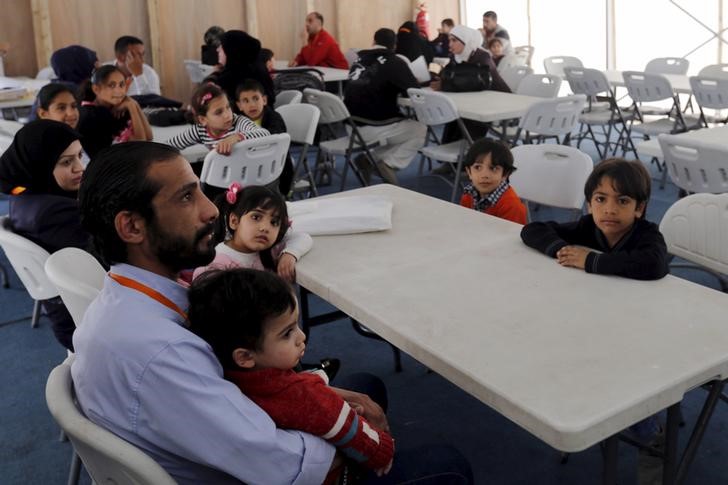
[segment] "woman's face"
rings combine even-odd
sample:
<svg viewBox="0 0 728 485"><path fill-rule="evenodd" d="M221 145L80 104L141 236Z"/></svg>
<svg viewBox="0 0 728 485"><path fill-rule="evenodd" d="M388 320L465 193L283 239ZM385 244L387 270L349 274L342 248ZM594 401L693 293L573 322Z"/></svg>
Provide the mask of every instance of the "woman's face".
<svg viewBox="0 0 728 485"><path fill-rule="evenodd" d="M462 53L465 47L465 46L460 40L455 37L451 35L450 37L449 35L449 49L451 53L457 55Z"/></svg>
<svg viewBox="0 0 728 485"><path fill-rule="evenodd" d="M127 85L124 75L117 71L114 71L104 80L99 83L93 85L93 90L96 96L96 101L99 103L104 105L115 106L119 105L124 99L126 97Z"/></svg>
<svg viewBox="0 0 728 485"><path fill-rule="evenodd" d="M52 99L47 111L41 107L38 108L38 117L42 119L49 119L64 123L75 129L79 120L79 113L75 97L70 92L61 92Z"/></svg>
<svg viewBox="0 0 728 485"><path fill-rule="evenodd" d="M218 62L220 65L225 66L226 64L226 54L221 44L217 49L218 58Z"/></svg>
<svg viewBox="0 0 728 485"><path fill-rule="evenodd" d="M84 167L81 160L82 152L82 147L79 140L74 140L61 155L56 163L53 171L53 175L58 185L64 190L70 192L78 191L80 186L82 176L84 171Z"/></svg>

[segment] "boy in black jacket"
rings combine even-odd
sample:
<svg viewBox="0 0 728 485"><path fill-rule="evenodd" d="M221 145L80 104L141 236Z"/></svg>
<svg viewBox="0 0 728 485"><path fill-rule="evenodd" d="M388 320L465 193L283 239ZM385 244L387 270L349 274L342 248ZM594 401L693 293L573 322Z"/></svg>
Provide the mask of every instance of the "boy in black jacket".
<svg viewBox="0 0 728 485"><path fill-rule="evenodd" d="M535 222L525 225L520 234L525 244L557 259L561 265L583 269L588 273L609 274L644 280L662 279L669 271L666 245L657 225L644 219L650 192L651 179L648 172L639 161L629 162L623 159L614 158L602 161L594 169L587 181L584 190L590 215L583 216L578 222L562 224L554 222Z"/></svg>
<svg viewBox="0 0 728 485"><path fill-rule="evenodd" d="M266 96L262 84L253 79L246 79L236 88L236 104L241 113L250 119L259 126L266 129L272 134L287 133L287 128L281 115L268 105ZM290 154L286 160L283 170L279 179L279 191L285 198L290 191L294 175L293 165Z"/></svg>

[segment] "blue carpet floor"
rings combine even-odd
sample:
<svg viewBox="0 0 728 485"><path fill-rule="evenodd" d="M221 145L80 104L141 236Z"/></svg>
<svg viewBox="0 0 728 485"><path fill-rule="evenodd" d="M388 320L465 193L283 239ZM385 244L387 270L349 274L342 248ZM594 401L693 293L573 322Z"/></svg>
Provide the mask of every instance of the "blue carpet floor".
<svg viewBox="0 0 728 485"><path fill-rule="evenodd" d="M598 446L570 456L566 464L560 464L561 455L519 427L407 356L403 356L403 372L395 373L390 347L385 343L361 337L353 331L348 320L341 320L312 330L306 358L338 357L343 361L341 374L364 371L373 373L384 379L390 394L389 418L399 449L423 443L443 442L455 445L470 459L478 484L513 484L574 485L600 483L601 454ZM52 367L65 358L65 351L55 342L47 321L43 317L37 329L30 328L31 300L12 271L11 289L0 289L0 380L2 391L0 397L0 484L62 484L66 481L71 452L70 444L58 442L59 431L46 408L44 393L45 380ZM720 402L686 483L704 485L728 483L727 451L728 406ZM441 198L449 198L449 188L442 181L432 178L417 179L417 163L400 173L401 185ZM662 191L655 186L648 211L648 219L658 222L666 210L677 198L677 189L670 184ZM636 449L620 444L619 484L636 485ZM683 411L688 427L694 423L706 393L698 388L685 397ZM710 277L698 272L683 271L673 273L713 288L719 287ZM533 214L535 219L567 219L571 215L552 209L542 208ZM325 311L329 305L313 297L313 311ZM7 202L0 199L0 214L7 213ZM0 262L8 266L4 254L0 250ZM354 180L350 175L347 187L354 188ZM82 483L91 483L87 476L82 475ZM680 435L683 441L687 438L685 429ZM333 188L324 188L321 192L332 192ZM659 176L653 164L650 169ZM336 190L340 180L334 179ZM659 301L647 303L659 305Z"/></svg>

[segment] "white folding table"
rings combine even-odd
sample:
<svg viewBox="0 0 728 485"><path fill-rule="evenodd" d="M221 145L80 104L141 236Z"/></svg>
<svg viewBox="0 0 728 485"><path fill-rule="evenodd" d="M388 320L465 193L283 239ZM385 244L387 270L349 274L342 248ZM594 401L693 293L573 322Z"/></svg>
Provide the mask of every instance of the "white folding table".
<svg viewBox="0 0 728 485"><path fill-rule="evenodd" d="M692 94L692 89L690 83L689 76L677 74L670 74L658 73L665 77L670 83L675 93L684 94ZM624 71L616 70L603 70L604 73L609 83L616 87L626 87L622 73Z"/></svg>
<svg viewBox="0 0 728 485"><path fill-rule="evenodd" d="M694 140L708 143L728 146L728 126L722 126L689 131L675 135L688 140ZM635 144L636 149L641 158L648 159L654 157L663 160L663 154L659 142L656 137L652 139Z"/></svg>
<svg viewBox="0 0 728 485"><path fill-rule="evenodd" d="M386 196L394 202L392 230L358 235L315 237L314 247L297 265L297 282L556 449L574 453L607 439L604 483L615 481L618 432L669 406L667 477L675 476L678 404L686 392L706 382L728 377L728 295L670 276L658 281L640 281L596 275L558 265L555 261L525 246L519 238L520 225L390 185L379 185L331 196L374 194Z"/></svg>

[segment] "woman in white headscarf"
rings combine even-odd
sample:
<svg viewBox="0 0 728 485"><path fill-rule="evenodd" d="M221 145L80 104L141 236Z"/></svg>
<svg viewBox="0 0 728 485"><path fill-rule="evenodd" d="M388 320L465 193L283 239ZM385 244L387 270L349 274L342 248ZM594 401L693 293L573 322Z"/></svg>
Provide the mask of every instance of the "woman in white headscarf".
<svg viewBox="0 0 728 485"><path fill-rule="evenodd" d="M456 64L466 63L482 65L488 65L491 77L491 84L490 89L505 92L511 92L510 88L503 80L499 74L495 65L489 53L485 50L481 48L482 40L482 36L479 31L462 25L457 25L449 32L449 49L452 55L450 61Z"/></svg>

